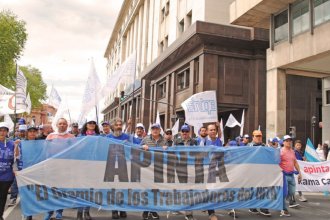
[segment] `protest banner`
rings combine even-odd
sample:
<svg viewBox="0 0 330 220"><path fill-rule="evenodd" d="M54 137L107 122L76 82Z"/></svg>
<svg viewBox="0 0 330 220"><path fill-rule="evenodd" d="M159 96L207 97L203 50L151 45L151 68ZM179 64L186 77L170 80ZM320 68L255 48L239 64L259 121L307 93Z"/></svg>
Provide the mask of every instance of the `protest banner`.
<svg viewBox="0 0 330 220"><path fill-rule="evenodd" d="M198 93L193 95L183 102L181 105L185 112L185 121L187 124L196 126L197 125L203 125L203 123L213 122L217 122L218 121L216 92L214 91L206 91L204 92Z"/></svg>
<svg viewBox="0 0 330 220"><path fill-rule="evenodd" d="M280 152L272 148L258 147L232 147L228 148L211 146L205 147L171 147L164 151L162 147L151 147L149 151L142 150L140 146L118 141L103 137L88 136L72 139L45 141L22 141L23 170L16 173L21 199L22 212L26 215L32 215L53 210L89 206L107 210L141 211L142 210L161 211L201 210L243 208L265 208L281 210L283 202L283 182L281 170L278 165Z"/></svg>
<svg viewBox="0 0 330 220"><path fill-rule="evenodd" d="M299 182L296 175L296 190L299 191L319 192L324 191L329 191L330 187L330 161L320 162L314 162L298 161L298 162L302 176L302 180Z"/></svg>

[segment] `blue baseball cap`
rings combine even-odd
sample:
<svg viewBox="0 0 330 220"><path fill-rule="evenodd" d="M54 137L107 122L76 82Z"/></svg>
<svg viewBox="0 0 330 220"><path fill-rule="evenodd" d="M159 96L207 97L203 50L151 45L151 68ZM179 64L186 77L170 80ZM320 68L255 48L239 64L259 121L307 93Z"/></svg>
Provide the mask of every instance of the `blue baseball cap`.
<svg viewBox="0 0 330 220"><path fill-rule="evenodd" d="M272 139L272 143L278 143L279 141L277 137L276 137Z"/></svg>
<svg viewBox="0 0 330 220"><path fill-rule="evenodd" d="M184 124L183 126L182 124L181 131L190 131L190 129L189 125Z"/></svg>
<svg viewBox="0 0 330 220"><path fill-rule="evenodd" d="M231 141L229 141L229 146L237 146L237 142L233 140Z"/></svg>
<svg viewBox="0 0 330 220"><path fill-rule="evenodd" d="M158 128L159 130L161 126L159 125L161 124L155 123L153 125L152 123L151 129Z"/></svg>

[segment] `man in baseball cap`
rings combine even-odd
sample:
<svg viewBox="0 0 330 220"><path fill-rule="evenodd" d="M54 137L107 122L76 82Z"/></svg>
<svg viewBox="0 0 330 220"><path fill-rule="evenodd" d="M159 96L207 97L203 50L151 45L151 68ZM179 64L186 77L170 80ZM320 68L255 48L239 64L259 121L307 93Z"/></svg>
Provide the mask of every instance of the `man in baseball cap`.
<svg viewBox="0 0 330 220"><path fill-rule="evenodd" d="M145 128L143 124L141 123L137 123L135 127L135 134L133 138L133 143L136 144L140 144L143 138L144 138L145 132Z"/></svg>
<svg viewBox="0 0 330 220"><path fill-rule="evenodd" d="M111 129L110 124L108 121L104 121L101 123L103 130L103 136L105 136L111 133Z"/></svg>

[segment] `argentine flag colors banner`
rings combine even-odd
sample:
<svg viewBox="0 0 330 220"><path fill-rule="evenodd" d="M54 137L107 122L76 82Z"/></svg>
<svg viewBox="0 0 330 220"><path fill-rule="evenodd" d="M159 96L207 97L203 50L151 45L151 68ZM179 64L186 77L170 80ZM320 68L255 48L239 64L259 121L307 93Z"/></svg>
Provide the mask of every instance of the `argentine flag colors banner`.
<svg viewBox="0 0 330 220"><path fill-rule="evenodd" d="M146 151L142 150L140 146L114 140L103 137L88 136L79 138L47 141L22 141L23 170L16 173L21 199L21 205L24 215L32 215L53 210L90 206L98 209L136 211L166 211L252 208L266 208L278 210L282 209L283 201L283 186L282 173L279 167L279 151L272 148L260 147L217 147L213 146L205 147L170 147L165 150L161 147L153 147Z"/></svg>

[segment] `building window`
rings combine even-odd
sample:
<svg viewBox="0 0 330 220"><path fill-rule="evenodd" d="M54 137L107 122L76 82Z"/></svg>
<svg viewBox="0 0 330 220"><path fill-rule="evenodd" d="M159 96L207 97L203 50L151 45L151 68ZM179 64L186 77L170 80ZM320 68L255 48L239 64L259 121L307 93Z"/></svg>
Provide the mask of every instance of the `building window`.
<svg viewBox="0 0 330 220"><path fill-rule="evenodd" d="M326 105L330 105L330 90L327 90L325 91L326 95L325 93L326 97Z"/></svg>
<svg viewBox="0 0 330 220"><path fill-rule="evenodd" d="M179 91L185 89L189 87L189 79L190 69L188 68L182 71L177 74L177 90Z"/></svg>
<svg viewBox="0 0 330 220"><path fill-rule="evenodd" d="M303 32L308 30L310 26L309 17L309 1L307 0L298 0L297 2L293 4L292 8L293 28L293 35L296 35Z"/></svg>
<svg viewBox="0 0 330 220"><path fill-rule="evenodd" d="M314 24L317 25L325 22L329 20L330 20L330 0L314 0Z"/></svg>
<svg viewBox="0 0 330 220"><path fill-rule="evenodd" d="M166 94L166 82L161 82L158 86L158 99L160 99L165 98Z"/></svg>
<svg viewBox="0 0 330 220"><path fill-rule="evenodd" d="M179 23L179 32L180 34L183 33L184 29L184 19L182 19Z"/></svg>
<svg viewBox="0 0 330 220"><path fill-rule="evenodd" d="M186 30L189 26L190 28L190 26L192 22L192 11L190 11L187 15Z"/></svg>
<svg viewBox="0 0 330 220"><path fill-rule="evenodd" d="M170 1L167 1L165 8L165 16L169 15L170 5Z"/></svg>
<svg viewBox="0 0 330 220"><path fill-rule="evenodd" d="M275 24L274 23L275 31L275 42L277 42L288 39L288 10L286 10L275 16L274 20Z"/></svg>
<svg viewBox="0 0 330 220"><path fill-rule="evenodd" d="M163 7L161 11L161 24L165 19L165 15L166 17L165 12L165 7Z"/></svg>

